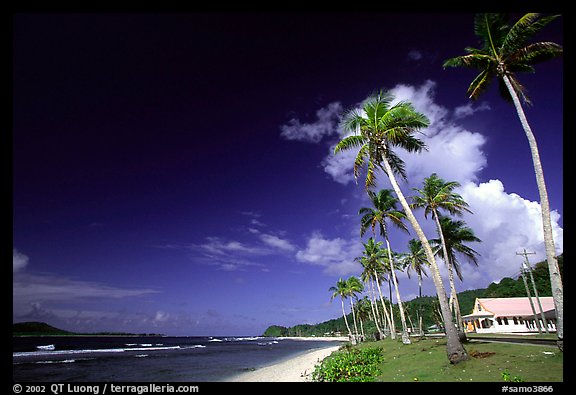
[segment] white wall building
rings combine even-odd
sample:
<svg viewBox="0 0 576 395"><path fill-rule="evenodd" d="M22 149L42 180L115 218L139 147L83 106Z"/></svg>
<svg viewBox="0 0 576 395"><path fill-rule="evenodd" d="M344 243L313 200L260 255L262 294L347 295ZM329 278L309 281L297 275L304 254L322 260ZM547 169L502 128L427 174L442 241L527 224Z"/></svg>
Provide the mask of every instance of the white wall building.
<svg viewBox="0 0 576 395"><path fill-rule="evenodd" d="M466 332L489 333L508 333L531 332L538 332L533 311L528 297L515 297L511 298L476 298L473 313L462 317ZM535 297L531 297L538 321L543 332L545 332L544 326L546 324L549 332L556 332L555 322L556 318L554 302L552 297L540 297L540 302L546 323L543 323L538 301Z"/></svg>

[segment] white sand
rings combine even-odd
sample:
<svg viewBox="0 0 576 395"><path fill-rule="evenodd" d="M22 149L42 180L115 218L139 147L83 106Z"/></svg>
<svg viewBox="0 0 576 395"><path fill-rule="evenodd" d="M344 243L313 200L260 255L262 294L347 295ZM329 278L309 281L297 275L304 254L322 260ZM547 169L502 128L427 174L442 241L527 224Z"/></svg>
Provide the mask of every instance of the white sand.
<svg viewBox="0 0 576 395"><path fill-rule="evenodd" d="M247 372L231 378L227 381L238 382L302 382L311 381L311 375L315 366L332 353L341 347L339 345L329 347L310 351L285 361L269 366L261 368L251 372Z"/></svg>

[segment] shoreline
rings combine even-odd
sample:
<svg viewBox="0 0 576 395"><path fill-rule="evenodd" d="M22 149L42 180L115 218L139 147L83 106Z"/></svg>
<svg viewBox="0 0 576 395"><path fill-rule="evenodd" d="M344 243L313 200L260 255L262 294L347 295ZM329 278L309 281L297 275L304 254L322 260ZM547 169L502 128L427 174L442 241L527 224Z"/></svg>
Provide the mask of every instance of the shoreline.
<svg viewBox="0 0 576 395"><path fill-rule="evenodd" d="M241 373L235 376L230 377L224 380L228 382L312 382L311 377L316 365L335 351L341 347L341 344L333 346L311 350L271 365L262 367L250 372ZM292 337L289 339L302 340L327 340L316 338L298 338ZM334 341L334 337L329 339Z"/></svg>
<svg viewBox="0 0 576 395"><path fill-rule="evenodd" d="M329 336L319 337L311 337L313 336L308 337L287 336L283 337L275 337L275 339L299 340L308 341L327 341L344 342L348 342L349 340L350 339L346 336L334 337Z"/></svg>

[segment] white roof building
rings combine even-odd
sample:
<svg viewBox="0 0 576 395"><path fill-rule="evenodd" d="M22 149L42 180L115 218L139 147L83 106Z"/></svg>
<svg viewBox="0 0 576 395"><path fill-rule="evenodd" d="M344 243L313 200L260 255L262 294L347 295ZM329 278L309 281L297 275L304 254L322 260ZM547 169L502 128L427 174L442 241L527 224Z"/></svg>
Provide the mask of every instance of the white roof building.
<svg viewBox="0 0 576 395"><path fill-rule="evenodd" d="M534 308L533 310L528 297L513 297L511 298L476 298L473 311L471 314L462 317L466 332L472 332L483 333L538 332L534 310L540 326L544 332L544 325L547 325L548 331L556 331L555 320L556 316L554 303L552 297L541 297L539 298L546 323L543 323L538 301L535 297L531 297Z"/></svg>

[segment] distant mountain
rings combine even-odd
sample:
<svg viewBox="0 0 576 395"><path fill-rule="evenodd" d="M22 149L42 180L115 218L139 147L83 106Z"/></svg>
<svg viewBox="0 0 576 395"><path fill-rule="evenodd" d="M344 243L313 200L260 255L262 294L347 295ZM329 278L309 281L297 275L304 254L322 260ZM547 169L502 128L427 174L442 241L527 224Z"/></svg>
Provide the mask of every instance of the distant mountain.
<svg viewBox="0 0 576 395"><path fill-rule="evenodd" d="M516 279L507 277L502 278L498 283L492 283L486 288L462 291L458 293L459 302L462 315L470 314L473 310L475 299L480 298L521 297L527 296L523 280L519 275ZM312 325L308 324L301 324L290 327L275 325L268 327L263 335L276 337L283 336L321 336L338 333L346 335L347 331L343 317L341 317ZM437 296L422 296L403 303L408 317L408 326L417 326L417 314L421 315L423 319L423 328L427 328L434 324L439 325L441 320ZM552 296L547 261L542 261L535 264L532 271L534 279L539 296ZM366 334L375 332L375 324L371 321L365 321L364 326ZM398 305L394 305L394 315L396 323L396 328L400 328ZM562 278L563 276L563 253L557 257ZM352 314L348 314L348 322L352 325ZM531 289L531 280L527 279ZM532 289L531 295L534 296Z"/></svg>
<svg viewBox="0 0 576 395"><path fill-rule="evenodd" d="M23 322L13 324L13 336L31 336L54 335L70 335L74 333L67 331L52 326L46 323L42 322Z"/></svg>
<svg viewBox="0 0 576 395"><path fill-rule="evenodd" d="M149 333L142 333L138 334L119 332L109 332L87 333L80 333L72 332L57 328L43 322L22 322L22 323L13 323L13 336L118 336L159 337L164 336L163 334Z"/></svg>

